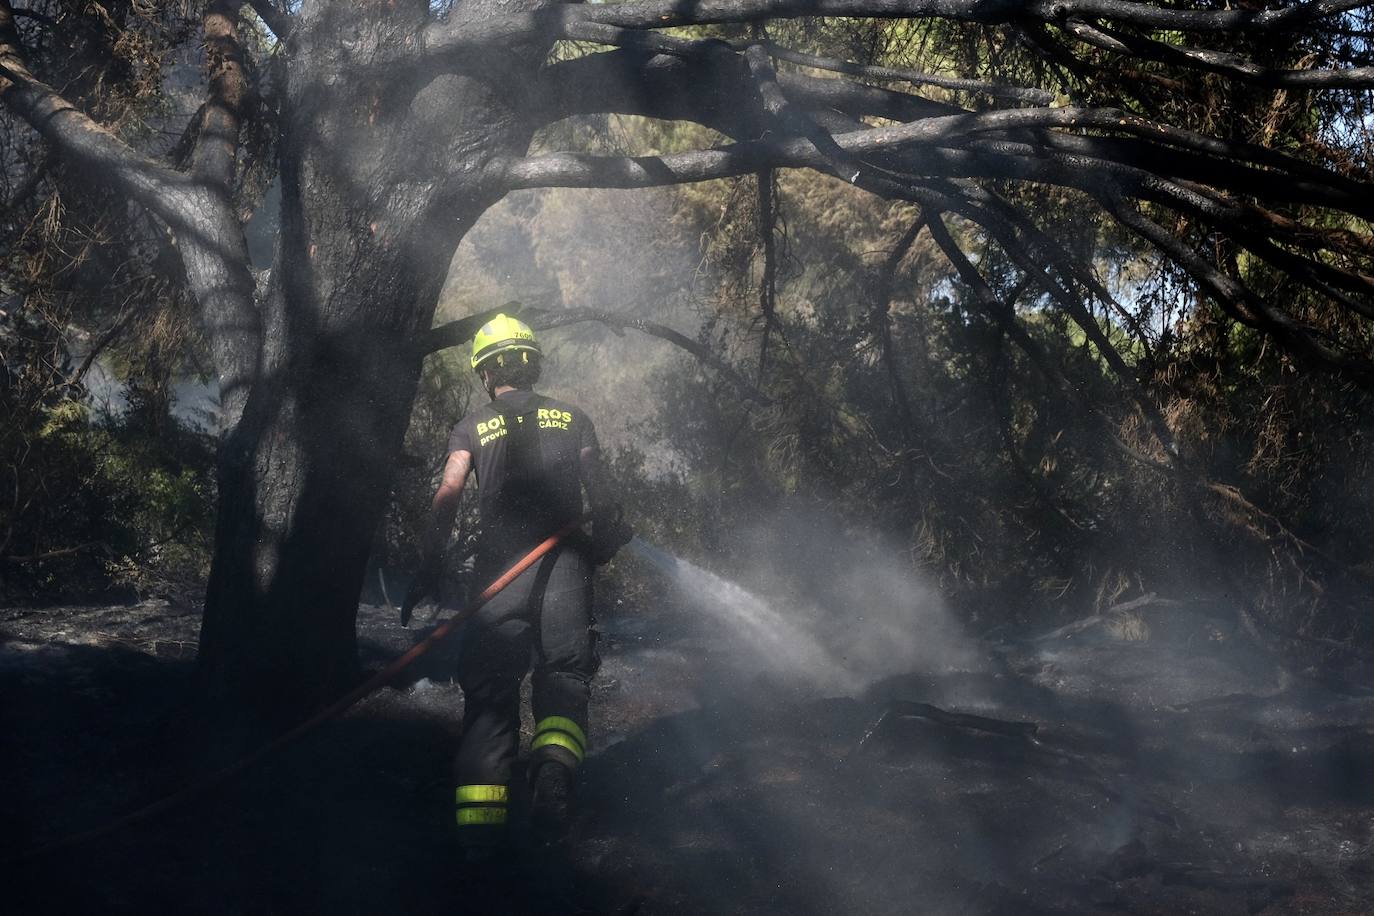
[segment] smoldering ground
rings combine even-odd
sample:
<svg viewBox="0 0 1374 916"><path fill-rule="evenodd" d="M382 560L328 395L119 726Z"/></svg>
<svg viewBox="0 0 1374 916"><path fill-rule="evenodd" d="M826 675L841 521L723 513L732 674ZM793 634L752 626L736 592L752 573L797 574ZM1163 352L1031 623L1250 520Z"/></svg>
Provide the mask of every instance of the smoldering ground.
<svg viewBox="0 0 1374 916"><path fill-rule="evenodd" d="M800 580L807 600L775 599L647 547L638 552L685 594L674 602L692 623L644 607L651 621L620 624L622 654L609 663L629 693L679 713L605 751L603 762L614 775L597 784L613 808L618 778L639 786L660 777L682 801L655 814L662 842L696 864L662 856L662 868L694 869L701 885L728 889L684 898L739 913L778 906L806 912L1208 911L1342 911L1367 905L1366 868L1351 858L1370 848L1372 822L1359 810L1365 791L1357 774L1374 745L1365 727L1374 699L1353 687L1295 685L1281 665L1211 608L1170 609L1149 641L1133 629L1091 630L1047 640L1030 633L990 642L966 636L903 562L872 544L837 536L814 512L803 525L769 524L741 539L753 545L756 580L780 588L784 567ZM761 879L759 870L782 882L772 897L741 902L736 892ZM692 634L673 650L650 634L675 629ZM1293 875L1322 873L1331 890L1305 889ZM735 555L723 563L737 569L751 563Z"/></svg>
<svg viewBox="0 0 1374 916"><path fill-rule="evenodd" d="M726 649L721 666L743 685L754 679L822 696L855 696L879 678L915 670L943 672L983 666L973 645L936 591L922 583L903 554L869 534L848 530L843 518L818 511L792 512L759 520L738 538L750 548L729 563L744 582L772 583L775 593L765 596L729 578L667 552L642 537L628 547L662 579L660 589L671 593L670 604L687 609L687 619L678 625L721 632Z"/></svg>
<svg viewBox="0 0 1374 916"><path fill-rule="evenodd" d="M817 630L803 613L786 639L806 634L806 650L779 654L747 624L704 611L701 596L668 587L658 569L642 569L653 602L604 607L603 668L594 686L592 752L584 771L583 810L569 844L549 851L524 844L500 874L475 875L457 868L449 819L449 756L461 728L461 695L438 660L210 798L126 831L7 872L7 904L13 912L292 912L472 911L625 913L1362 912L1371 901L1368 766L1374 762L1373 697L1355 687L1281 679L1275 661L1208 616L1132 642L1092 630L1047 642L1028 638L991 643L956 633L929 655L902 645L852 662L833 633L863 647L858 616L885 596L872 594L829 607L835 631ZM155 798L222 760L186 739L198 725L184 700L195 609L154 605L6 610L0 664L6 734L20 736L0 763L9 822L5 856ZM367 660L376 665L414 641L386 608L363 606L359 625ZM780 572L762 570L757 582L733 583L762 603L783 592ZM829 606L813 586L811 608ZM820 658L836 666L817 680ZM795 604L770 607L784 620Z"/></svg>

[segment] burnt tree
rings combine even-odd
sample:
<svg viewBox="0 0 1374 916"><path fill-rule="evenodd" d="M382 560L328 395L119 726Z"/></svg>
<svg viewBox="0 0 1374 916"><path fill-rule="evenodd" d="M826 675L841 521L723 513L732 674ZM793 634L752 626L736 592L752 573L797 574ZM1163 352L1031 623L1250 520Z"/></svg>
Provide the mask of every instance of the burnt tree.
<svg viewBox="0 0 1374 916"><path fill-rule="evenodd" d="M262 713L292 715L338 694L356 675L354 616L367 554L386 502L441 286L457 244L485 210L511 190L540 187L644 187L798 168L817 169L880 195L919 203L923 216L910 235L929 229L1014 342L1023 339L1015 312L996 301L942 223L953 216L979 228L1102 353L1156 441L1139 459L1192 480L1162 416L1095 318L1098 309L1127 313L1084 261L1060 247L1007 192L1017 186L1057 186L1078 190L1125 233L1154 249L1236 321L1269 336L1303 367L1367 385L1374 366L1366 323L1374 318L1370 168L1355 134L1374 78L1368 55L1372 4L1324 0L1232 9L1206 2L1184 7L1117 0L720 0L582 5L541 0L463 0L446 12L418 0L307 0L294 13L267 0L215 0L203 8L206 99L188 133L191 151L180 166L149 158L67 101L26 64L25 41L58 23L53 13L0 1L0 100L43 137L52 154L115 187L166 225L197 301L223 398L218 525L200 649L200 670L212 695ZM941 21L965 32L985 57L981 74L930 74L804 52L770 40L767 24L806 17ZM273 152L281 183L280 234L268 280L255 283L235 199L241 130L258 109L243 16L255 14L276 36L280 138ZM526 155L536 130L569 117L610 112L698 122L731 139L713 148L662 156ZM1228 127L1220 114L1237 98L1287 98L1296 93L1328 115L1303 149L1281 149ZM1359 333L1340 335L1251 283L1241 263L1262 263L1342 311ZM683 37L682 26L713 26L716 37ZM562 42L577 42L577 54L550 54ZM444 342L460 340L470 328L446 329Z"/></svg>

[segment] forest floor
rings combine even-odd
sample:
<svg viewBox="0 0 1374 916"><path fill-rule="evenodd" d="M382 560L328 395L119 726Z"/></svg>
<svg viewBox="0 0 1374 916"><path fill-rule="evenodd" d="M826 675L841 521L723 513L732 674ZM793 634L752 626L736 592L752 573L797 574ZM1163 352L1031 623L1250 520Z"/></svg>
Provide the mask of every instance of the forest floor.
<svg viewBox="0 0 1374 916"><path fill-rule="evenodd" d="M723 634L666 610L607 621L593 707L592 753L583 770L582 812L569 842L545 849L522 837L509 859L480 873L461 867L453 843L450 758L461 727L461 693L451 680L452 651L441 651L406 678L208 797L107 837L16 864L18 853L150 802L217 762L190 748L189 676L199 618L191 607L145 605L0 609L0 811L0 910L18 913L576 913L637 914L1370 913L1374 908L1374 695L1361 686L1280 677L1273 661L1209 625L1149 641L1123 642L1102 635L982 645L980 664L886 679L856 697L827 699L754 676ZM359 614L364 663L375 668L419 638L425 628L400 629L387 609L365 606Z"/></svg>

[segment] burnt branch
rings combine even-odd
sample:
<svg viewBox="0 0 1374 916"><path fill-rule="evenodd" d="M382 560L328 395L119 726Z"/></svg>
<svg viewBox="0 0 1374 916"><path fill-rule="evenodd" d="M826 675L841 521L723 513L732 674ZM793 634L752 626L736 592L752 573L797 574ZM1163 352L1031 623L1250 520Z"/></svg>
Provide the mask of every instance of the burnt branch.
<svg viewBox="0 0 1374 916"><path fill-rule="evenodd" d="M60 155L77 161L165 219L173 220L194 195L194 189L186 178L142 155L96 123L28 70L22 55L22 47L9 0L0 0L0 102L45 138Z"/></svg>
<svg viewBox="0 0 1374 916"><path fill-rule="evenodd" d="M851 61L814 55L787 48L768 42L763 45L768 54L777 59L815 69L868 78L905 82L915 87L933 86L952 90L979 93L994 98L1041 105L1049 104L1055 97L1054 93L1039 88L1019 86L981 80L958 78L900 68L859 64Z"/></svg>
<svg viewBox="0 0 1374 916"><path fill-rule="evenodd" d="M497 307L436 326L419 335L413 342L413 350L416 356L422 357L443 349L459 346L473 338L482 325L503 313L510 315L518 313L524 314L525 308L520 302L512 301Z"/></svg>
<svg viewBox="0 0 1374 916"><path fill-rule="evenodd" d="M55 27L58 21L53 17L32 9L20 8L12 8L11 13L14 18L26 18L46 26Z"/></svg>
<svg viewBox="0 0 1374 916"><path fill-rule="evenodd" d="M761 405L769 404L771 399L712 350L699 342L669 327L643 319L607 310L586 308L559 310L531 310L525 313L535 328L547 329L587 321L596 321L618 331L633 329L668 342L690 354L734 385L743 397Z"/></svg>
<svg viewBox="0 0 1374 916"><path fill-rule="evenodd" d="M902 377L900 361L892 332L891 309L894 285L898 269L926 225L926 217L922 214L903 232L878 269L872 283L873 291L870 318L887 374L891 398L898 414L903 442L903 457L910 472L916 446L916 415Z"/></svg>
<svg viewBox="0 0 1374 916"><path fill-rule="evenodd" d="M742 58L724 47L723 53L664 54L638 48L628 48L569 59L546 68L538 75L532 119L543 125L572 116L607 113L643 115L668 120L684 120L698 123L737 138L757 138L765 128L762 106Z"/></svg>
<svg viewBox="0 0 1374 916"><path fill-rule="evenodd" d="M746 378L705 345L669 327L637 317L609 310L588 308L552 309L521 306L517 303L509 303L499 308L438 326L423 334L416 344L416 349L422 355L459 345L472 338L481 324L502 311L515 311L534 328L544 330L590 321L602 323L617 333L632 329L666 341L689 353L734 385L745 398L762 405L770 403L770 399Z"/></svg>
<svg viewBox="0 0 1374 916"><path fill-rule="evenodd" d="M1334 349L1299 321L1276 308L1240 281L1207 262L1175 235L1144 215L1131 203L1119 197L1106 196L1101 202L1117 220L1154 246L1186 271L1226 313L1243 324L1271 333L1296 350L1325 365L1349 370L1358 375L1369 376L1374 370L1367 358L1355 357Z"/></svg>
<svg viewBox="0 0 1374 916"><path fill-rule="evenodd" d="M998 325L1004 336L1022 351L1034 367L1068 399L1082 403L1088 413L1099 423L1114 446L1139 463L1157 470L1167 470L1170 465L1142 453L1120 439L1110 419L1095 405L1083 399L1073 384L1045 351L1017 319L1012 305L998 296L952 238L939 215L927 219L932 239L972 294L975 304ZM1172 462L1177 462L1176 453L1166 452Z"/></svg>
<svg viewBox="0 0 1374 916"><path fill-rule="evenodd" d="M664 156L606 157L573 153L495 160L489 168L492 180L502 182L510 189L541 187L641 187L676 184L736 176L768 167L807 167L826 171L831 163L808 139L744 142L723 147ZM1016 109L930 118L914 122L850 132L833 138L840 151L852 155L894 152L915 144L938 144L968 134L1048 127L1095 126L1124 119L1126 115L1113 109L1065 108L1049 109Z"/></svg>
<svg viewBox="0 0 1374 916"><path fill-rule="evenodd" d="M758 376L761 385L765 377L770 339L776 323L777 271L776 234L777 226L775 197L776 193L775 174L771 168L756 175L757 191L757 228L763 255L763 274L760 281L759 296L760 311L763 324L759 349Z"/></svg>
<svg viewBox="0 0 1374 916"><path fill-rule="evenodd" d="M206 50L206 74L209 87L208 98L198 113L200 119L191 156L191 171L200 181L226 196L231 192L238 138L250 92L243 53L238 34L238 4L230 0L215 0L206 12L203 23L204 42Z"/></svg>
<svg viewBox="0 0 1374 916"><path fill-rule="evenodd" d="M1173 44L1075 20L1070 20L1062 24L1066 30L1091 46L1133 58L1151 60L1224 75L1245 82L1272 88L1334 89L1362 89L1374 86L1374 67L1359 67L1343 69L1293 69L1271 68L1237 54L1210 49Z"/></svg>
<svg viewBox="0 0 1374 916"><path fill-rule="evenodd" d="M768 127L759 83L744 55L723 42L712 40L692 41L618 29L624 36L648 36L651 41L626 41L620 50L575 58L550 66L540 73L534 116L538 123L548 123L578 114L615 113L694 121L741 139L755 139ZM819 125L823 122L850 130L865 127L855 118L876 117L902 122L931 117L968 113L966 109L910 94L844 80L775 72L770 79L782 93L776 107L789 107Z"/></svg>
<svg viewBox="0 0 1374 916"><path fill-rule="evenodd" d="M702 0L688 5L674 0L649 0L616 4L556 5L534 11L481 19L465 18L460 7L448 20L430 25L412 56L459 59L465 52L537 39L578 38L592 33L576 31L586 23L632 30L655 30L696 25L755 22L813 17L847 17L880 19L935 18L986 25L1003 25L1021 22L1055 24L1071 20L1105 20L1129 26L1203 33L1278 33L1369 5L1361 0L1314 0L1275 10L1207 10L1165 7L1125 0L898 0Z"/></svg>
<svg viewBox="0 0 1374 916"><path fill-rule="evenodd" d="M1034 0L1025 3L1012 0L704 0L687 6L673 0L638 2L580 8L585 19L630 28L666 28L686 25L796 18L807 16L846 16L860 18L908 18L931 17L984 24L1004 24L1023 17L1051 23L1070 18L1098 18L1141 27L1199 32L1278 32L1369 5L1368 0L1314 0L1275 10L1206 10L1166 7L1126 0Z"/></svg>
<svg viewBox="0 0 1374 916"><path fill-rule="evenodd" d="M781 88L767 52L761 44L753 44L745 51L745 58L756 84L766 112L774 120L782 134L804 137L825 161L831 172L840 175L848 175L851 183L861 170L860 164L846 151L837 144L832 136L817 124L789 100Z"/></svg>
<svg viewBox="0 0 1374 916"><path fill-rule="evenodd" d="M141 154L87 116L30 72L23 60L9 0L0 0L0 101L45 138L58 156L80 164L85 172L111 184L165 222L177 240L189 281L205 319L227 406L224 417L232 422L235 392L242 392L255 370L258 324L245 240L230 203L239 122L247 90L238 32L238 6L231 0L217 0L207 9L203 21L209 90L188 173L178 172Z"/></svg>
<svg viewBox="0 0 1374 916"><path fill-rule="evenodd" d="M279 7L271 0L250 0L249 4L258 17L279 40L287 40L295 25L295 17L285 10Z"/></svg>
<svg viewBox="0 0 1374 916"><path fill-rule="evenodd" d="M241 412L251 380L257 376L262 324L254 298L255 284L250 272L247 244L232 203L239 136L251 93L238 29L241 4L232 0L214 0L203 17L208 92L190 159L190 172L210 203L199 216L196 231L179 235L188 282L199 303L218 371L226 424L233 424Z"/></svg>

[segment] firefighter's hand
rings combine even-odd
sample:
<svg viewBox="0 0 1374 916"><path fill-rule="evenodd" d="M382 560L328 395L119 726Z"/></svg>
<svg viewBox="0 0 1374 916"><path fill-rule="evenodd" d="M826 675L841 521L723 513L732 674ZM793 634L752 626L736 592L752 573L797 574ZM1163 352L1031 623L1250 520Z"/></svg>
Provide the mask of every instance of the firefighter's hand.
<svg viewBox="0 0 1374 916"><path fill-rule="evenodd" d="M414 610L426 597L436 596L439 582L439 564L427 560L423 565L408 589L400 610L400 620L403 627L407 626Z"/></svg>
<svg viewBox="0 0 1374 916"><path fill-rule="evenodd" d="M591 518L591 560L596 565L603 565L611 560L619 550L634 537L634 529L624 520L622 507L617 504L610 504L593 510Z"/></svg>

